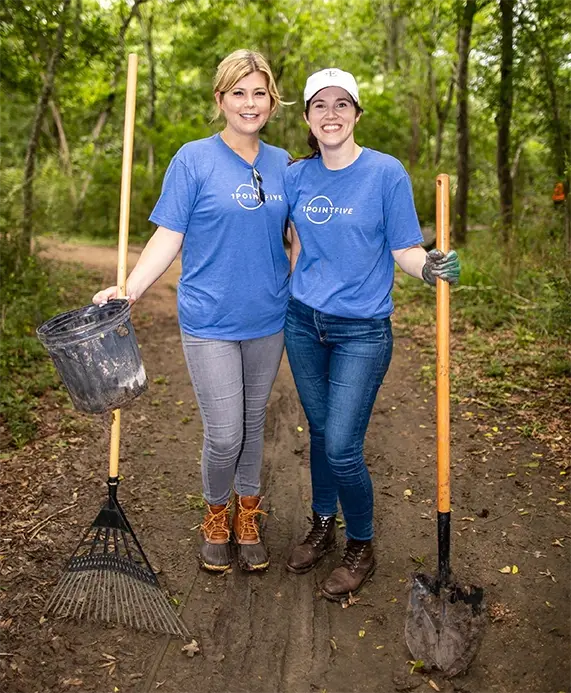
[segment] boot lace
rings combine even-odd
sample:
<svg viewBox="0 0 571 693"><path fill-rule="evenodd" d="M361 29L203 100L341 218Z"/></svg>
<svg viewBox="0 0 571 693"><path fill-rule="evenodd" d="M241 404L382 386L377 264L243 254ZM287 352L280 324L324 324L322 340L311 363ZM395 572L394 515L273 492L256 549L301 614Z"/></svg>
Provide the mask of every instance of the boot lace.
<svg viewBox="0 0 571 693"><path fill-rule="evenodd" d="M259 539L259 527L257 521L257 515L267 516L268 513L257 507L249 509L241 505L240 506L239 520L240 522L240 537L251 535L255 536L256 539Z"/></svg>
<svg viewBox="0 0 571 693"><path fill-rule="evenodd" d="M354 572L358 567L367 544L348 541L346 545L345 553L342 562L351 572Z"/></svg>
<svg viewBox="0 0 571 693"><path fill-rule="evenodd" d="M209 511L200 527L200 528L204 533L205 537L213 539L220 539L224 538L228 542L230 538L229 517L229 503L223 509L215 513Z"/></svg>
<svg viewBox="0 0 571 693"><path fill-rule="evenodd" d="M303 543L310 544L315 548L324 540L330 525L334 521L334 517L328 517L326 518L320 517L317 520L307 519L313 522L312 527Z"/></svg>

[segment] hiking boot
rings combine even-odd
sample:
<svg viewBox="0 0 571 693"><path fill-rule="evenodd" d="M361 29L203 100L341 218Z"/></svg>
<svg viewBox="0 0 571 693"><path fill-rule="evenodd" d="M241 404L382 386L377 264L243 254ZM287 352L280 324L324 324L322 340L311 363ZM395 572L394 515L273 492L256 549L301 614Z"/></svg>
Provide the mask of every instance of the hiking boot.
<svg viewBox="0 0 571 693"><path fill-rule="evenodd" d="M269 559L267 550L260 537L260 532L258 522L258 515L266 515L268 514L259 508L262 500L261 496L242 496L236 495L235 511L233 519L233 533L238 552L238 564L244 571L253 571L266 569L269 565Z"/></svg>
<svg viewBox="0 0 571 693"><path fill-rule="evenodd" d="M366 541L360 541L348 538L342 565L334 569L322 586L322 593L328 600L339 601L348 598L350 594L356 594L361 589L365 582L373 573L375 569L375 561L372 540Z"/></svg>
<svg viewBox="0 0 571 693"><path fill-rule="evenodd" d="M230 568L231 564L230 535L230 521L229 517L230 507L230 501L224 505L207 505L208 511L200 528L203 536L203 542L198 557L201 567L206 570L216 572L221 572Z"/></svg>
<svg viewBox="0 0 571 693"><path fill-rule="evenodd" d="M291 572L298 574L303 574L314 568L327 553L335 549L336 545L335 532L335 515L327 517L321 516L314 511L312 528L303 542L294 548L291 553L286 564L286 568Z"/></svg>

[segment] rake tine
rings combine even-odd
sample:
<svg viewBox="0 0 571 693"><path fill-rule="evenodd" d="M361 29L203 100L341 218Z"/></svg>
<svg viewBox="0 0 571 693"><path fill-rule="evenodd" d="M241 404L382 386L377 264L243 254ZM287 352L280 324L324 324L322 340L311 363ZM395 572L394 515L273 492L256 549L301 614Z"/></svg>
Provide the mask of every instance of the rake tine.
<svg viewBox="0 0 571 693"><path fill-rule="evenodd" d="M120 573L120 581L122 593L122 599L123 609L129 622L129 626L132 627L133 625L133 620L131 610L127 608L127 601L128 597L127 596L126 579L124 575Z"/></svg>
<svg viewBox="0 0 571 693"><path fill-rule="evenodd" d="M46 613L53 609L54 613L56 613L63 594L62 590L65 585L73 578L69 573L65 573L59 581L47 604L45 608Z"/></svg>
<svg viewBox="0 0 571 693"><path fill-rule="evenodd" d="M115 620L118 623L122 623L121 612L119 605L118 593L119 589L119 577L117 573L113 573L113 593L114 601L113 599Z"/></svg>
<svg viewBox="0 0 571 693"><path fill-rule="evenodd" d="M105 601L106 609L107 616L106 617L107 622L111 622L112 618L111 619L112 605L112 578L113 574L108 571L105 571L106 576L107 596Z"/></svg>
<svg viewBox="0 0 571 693"><path fill-rule="evenodd" d="M174 613L172 609L168 603L163 599L161 601L164 614L171 633L176 634L184 635L181 628L179 624L180 619L176 613Z"/></svg>
<svg viewBox="0 0 571 693"><path fill-rule="evenodd" d="M92 582L93 586L90 593L87 605L86 616L89 620L93 620L94 618L93 614L96 612L97 601L97 597L99 592L98 577L98 570L93 570L95 571L91 571L92 575Z"/></svg>
<svg viewBox="0 0 571 693"><path fill-rule="evenodd" d="M156 630L158 621L161 624L163 628L167 625L164 619L164 616L162 612L162 605L156 597L156 589L152 587L148 587L144 592L145 601L151 605L154 618L150 620L152 620L153 629Z"/></svg>
<svg viewBox="0 0 571 693"><path fill-rule="evenodd" d="M73 611L69 614L73 617L75 617L78 609L82 608L86 601L89 593L88 590L90 574L80 574L77 579L78 585L78 589L81 593L80 598L75 600L75 605L73 605ZM72 605L70 602L70 610Z"/></svg>
<svg viewBox="0 0 571 693"><path fill-rule="evenodd" d="M150 630L155 630L153 620L149 611L146 596L148 592L148 586L138 583L136 587L137 596L141 605L143 612L143 617L146 621Z"/></svg>
<svg viewBox="0 0 571 693"><path fill-rule="evenodd" d="M77 600L78 595L80 594L81 590L83 574L79 573L76 579L72 579L69 592L66 593L65 598L65 604L62 604L61 610L62 616L69 617L72 606Z"/></svg>
<svg viewBox="0 0 571 693"><path fill-rule="evenodd" d="M170 606L162 594L158 593L155 594L157 608L159 612L162 617L162 621L165 626L167 630L172 631L172 619Z"/></svg>
<svg viewBox="0 0 571 693"><path fill-rule="evenodd" d="M136 596L132 579L128 576L126 576L126 586L128 590L129 596L129 603L134 617L137 628L142 628L141 622L143 622L142 617L143 615L138 605L138 601Z"/></svg>

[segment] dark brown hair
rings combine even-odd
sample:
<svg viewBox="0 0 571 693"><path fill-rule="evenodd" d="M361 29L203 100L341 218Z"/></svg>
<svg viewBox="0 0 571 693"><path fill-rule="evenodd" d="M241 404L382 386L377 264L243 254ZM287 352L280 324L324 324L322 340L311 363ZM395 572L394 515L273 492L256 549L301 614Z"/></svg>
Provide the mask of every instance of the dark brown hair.
<svg viewBox="0 0 571 693"><path fill-rule="evenodd" d="M293 159L289 163L291 164L303 160L315 158L321 156L318 140L313 133L310 127L307 138L307 143L311 150L312 150L310 154ZM362 114L364 111L362 107L350 95L350 98L356 110L356 115ZM304 113L307 118L308 116L311 101L314 97L307 102Z"/></svg>

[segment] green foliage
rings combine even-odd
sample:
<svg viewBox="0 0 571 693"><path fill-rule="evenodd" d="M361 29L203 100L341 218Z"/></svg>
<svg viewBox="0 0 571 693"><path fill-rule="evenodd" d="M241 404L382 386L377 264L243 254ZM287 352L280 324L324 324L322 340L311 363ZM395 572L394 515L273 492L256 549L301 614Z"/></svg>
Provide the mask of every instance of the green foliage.
<svg viewBox="0 0 571 693"><path fill-rule="evenodd" d="M269 59L284 99L294 102L264 128L263 138L297 156L307 152L302 93L306 76L315 70L334 65L355 72L365 112L356 129L357 142L399 157L411 175L419 218L423 227L434 227L434 175L449 172L454 194L456 163L455 102L453 98L443 127L441 159L435 164L438 113L444 108L456 65L457 1L315 0L198 0L194 2L147 0L132 18L122 43L118 36L133 4L120 0L72 2L64 37L64 49L39 141L34 183L34 234L81 235L98 243L115 242L118 226L126 55L135 51L139 60L130 235L133 242L144 242L153 231L147 218L159 194L164 170L183 143L213 134L222 123L211 123L212 81L218 61L234 49L247 47L261 51ZM551 209L551 193L569 160L571 90L571 33L571 5L551 0L525 0L515 5L514 109L511 127L514 192L514 229L510 249L502 247L498 225L499 202L496 165L499 53L498 3L477 3L469 70L471 155L468 246L462 250L462 284L453 291L455 319L475 330L509 330L519 349L548 334L555 340L566 338L571 320L570 282L565 267L563 211ZM9 373L38 369L39 392L54 374L32 332L38 321L67 307L65 297L48 286L43 266L34 258L9 281L12 248L21 222L24 161L38 96L57 30L58 14L49 0L5 0L0 28L2 55L0 63L0 199L0 241L3 246L2 326L10 347L2 351ZM21 383L10 388L14 420L29 421L13 440L22 442L34 426L29 414L35 390ZM407 299L416 302L407 319L424 318L432 307L432 293L417 282L399 279ZM510 372L502 359L489 360L489 378L499 382ZM554 355L545 361L546 373L566 373L566 358ZM145 42L150 37L156 81L153 85ZM54 281L67 286L69 277Z"/></svg>
<svg viewBox="0 0 571 693"><path fill-rule="evenodd" d="M17 446L24 445L34 434L38 424L37 404L39 399L47 390L61 388L60 381L47 352L36 337L35 330L43 321L72 307L78 307L78 297L87 303L93 287L99 283L93 275L72 266L59 268L34 255L28 258L23 266L17 267L15 247L5 240L1 246L0 269L3 278L0 288L0 308L1 312L0 339L2 346L0 353L0 419L5 431L2 442Z"/></svg>

